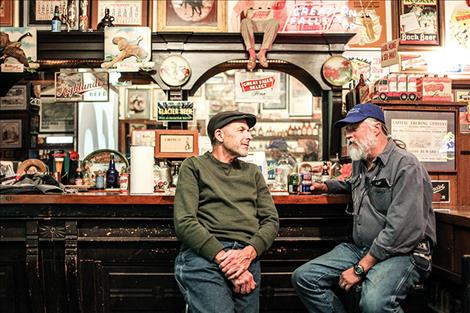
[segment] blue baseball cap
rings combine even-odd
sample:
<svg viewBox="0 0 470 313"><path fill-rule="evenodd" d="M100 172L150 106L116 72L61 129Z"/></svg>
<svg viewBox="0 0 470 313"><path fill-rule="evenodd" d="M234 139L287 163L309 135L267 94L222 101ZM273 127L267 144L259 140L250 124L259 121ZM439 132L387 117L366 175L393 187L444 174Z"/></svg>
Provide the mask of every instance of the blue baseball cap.
<svg viewBox="0 0 470 313"><path fill-rule="evenodd" d="M371 117L383 123L385 123L384 115L382 109L378 106L374 104L370 103L364 103L362 104L358 104L354 106L351 110L349 110L345 118L340 120L335 123L335 127L340 128L345 126L349 124L353 124L361 122L367 118Z"/></svg>

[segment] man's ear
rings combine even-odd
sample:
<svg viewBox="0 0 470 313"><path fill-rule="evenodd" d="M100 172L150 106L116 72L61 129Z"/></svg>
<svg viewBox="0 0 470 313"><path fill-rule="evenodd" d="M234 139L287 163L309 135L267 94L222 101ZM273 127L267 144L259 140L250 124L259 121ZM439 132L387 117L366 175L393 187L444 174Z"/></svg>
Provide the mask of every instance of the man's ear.
<svg viewBox="0 0 470 313"><path fill-rule="evenodd" d="M224 140L224 134L222 130L221 129L217 129L214 134L215 139L220 142L222 143Z"/></svg>

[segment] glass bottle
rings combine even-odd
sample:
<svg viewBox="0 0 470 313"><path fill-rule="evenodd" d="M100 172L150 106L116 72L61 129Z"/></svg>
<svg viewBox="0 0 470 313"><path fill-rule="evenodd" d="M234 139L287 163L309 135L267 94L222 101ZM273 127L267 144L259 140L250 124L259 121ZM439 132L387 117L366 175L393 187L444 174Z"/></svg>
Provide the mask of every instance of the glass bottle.
<svg viewBox="0 0 470 313"><path fill-rule="evenodd" d="M51 21L51 32L61 32L61 21L60 17L59 6L55 6L54 13L54 15Z"/></svg>
<svg viewBox="0 0 470 313"><path fill-rule="evenodd" d="M111 154L108 169L106 173L106 188L119 188L119 172L116 170L115 165L115 159L114 154Z"/></svg>
<svg viewBox="0 0 470 313"><path fill-rule="evenodd" d="M326 161L323 162L321 177L321 181L324 182L330 178L328 170L328 165Z"/></svg>
<svg viewBox="0 0 470 313"><path fill-rule="evenodd" d="M288 182L289 176L292 172L292 168L288 163L286 155L282 156L277 167L275 171L275 190L282 191L287 191L288 189Z"/></svg>
<svg viewBox="0 0 470 313"><path fill-rule="evenodd" d="M336 153L336 156L334 160L333 161L332 159L333 163L330 168L330 172L331 178L336 178L340 176L341 174L341 164L340 162L338 153Z"/></svg>
<svg viewBox="0 0 470 313"><path fill-rule="evenodd" d="M310 122L309 121L307 128L307 135L309 136L313 135L313 129Z"/></svg>
<svg viewBox="0 0 470 313"><path fill-rule="evenodd" d="M76 170L75 179L75 185L81 186L79 185L84 185L83 180L84 178L83 173L80 166L79 164Z"/></svg>
<svg viewBox="0 0 470 313"><path fill-rule="evenodd" d="M307 127L306 122L303 122L302 128L301 131L301 135L307 135Z"/></svg>

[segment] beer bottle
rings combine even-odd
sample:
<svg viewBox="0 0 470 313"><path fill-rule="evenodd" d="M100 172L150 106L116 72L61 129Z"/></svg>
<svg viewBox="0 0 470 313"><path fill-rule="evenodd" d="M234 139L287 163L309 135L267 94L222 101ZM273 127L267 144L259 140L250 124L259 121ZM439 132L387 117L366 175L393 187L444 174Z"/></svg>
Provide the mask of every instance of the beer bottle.
<svg viewBox="0 0 470 313"><path fill-rule="evenodd" d="M61 32L61 21L60 17L59 6L55 6L54 13L54 15L51 21L51 31L54 32Z"/></svg>
<svg viewBox="0 0 470 313"><path fill-rule="evenodd" d="M321 177L321 181L324 182L330 178L329 175L328 169L328 165L326 161L323 162Z"/></svg>
<svg viewBox="0 0 470 313"><path fill-rule="evenodd" d="M106 188L120 188L119 183L119 173L116 169L115 167L115 163L114 154L111 154L109 163L109 167L106 173Z"/></svg>

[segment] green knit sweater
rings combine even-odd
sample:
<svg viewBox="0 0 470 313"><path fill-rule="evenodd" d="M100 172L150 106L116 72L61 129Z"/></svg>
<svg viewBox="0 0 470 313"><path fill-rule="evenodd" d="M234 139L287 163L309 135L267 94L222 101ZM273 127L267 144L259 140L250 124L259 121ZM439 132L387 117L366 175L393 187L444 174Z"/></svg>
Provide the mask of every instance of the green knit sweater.
<svg viewBox="0 0 470 313"><path fill-rule="evenodd" d="M279 228L279 218L271 196L260 171L256 165L238 160L228 164L219 161L211 153L207 152L203 156L187 158L182 164L180 170L174 205L174 222L177 236L183 243L183 248L190 248L211 262L215 256L223 247L220 241L236 241L253 246L259 256L270 247L276 236Z"/></svg>

